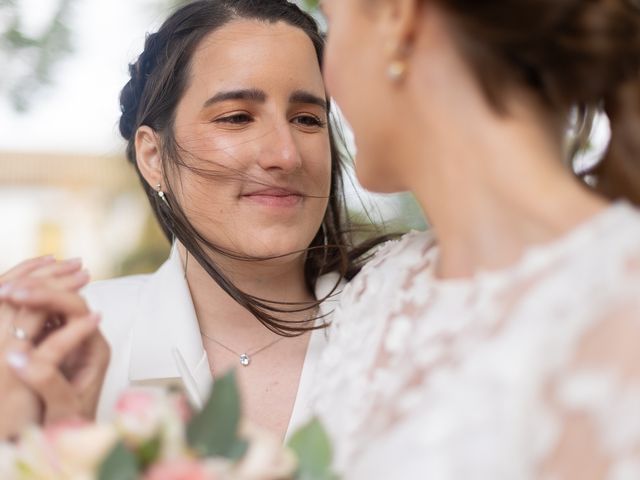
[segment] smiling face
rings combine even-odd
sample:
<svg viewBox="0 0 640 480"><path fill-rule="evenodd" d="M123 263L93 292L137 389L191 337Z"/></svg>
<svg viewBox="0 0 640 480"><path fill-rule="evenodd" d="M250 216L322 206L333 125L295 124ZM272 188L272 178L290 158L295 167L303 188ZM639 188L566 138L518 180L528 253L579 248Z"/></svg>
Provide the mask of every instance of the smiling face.
<svg viewBox="0 0 640 480"><path fill-rule="evenodd" d="M331 180L331 160L325 91L319 64L312 41L302 30L284 23L270 23L237 19L205 37L192 57L189 84L177 108L174 127L175 139L181 150L181 159L188 167L173 168L166 172L172 191L192 224L199 232L218 247L251 257L282 255L307 248L320 228L327 206Z"/></svg>

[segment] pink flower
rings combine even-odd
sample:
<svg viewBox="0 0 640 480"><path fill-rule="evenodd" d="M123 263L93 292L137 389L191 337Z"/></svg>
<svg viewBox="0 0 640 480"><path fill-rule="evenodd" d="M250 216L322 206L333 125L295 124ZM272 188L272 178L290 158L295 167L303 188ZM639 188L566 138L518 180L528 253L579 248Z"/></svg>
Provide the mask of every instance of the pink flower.
<svg viewBox="0 0 640 480"><path fill-rule="evenodd" d="M73 418L51 424L45 427L44 434L48 442L55 443L61 435L62 436L71 431L77 430L81 430L90 426L92 424L85 419L79 418Z"/></svg>
<svg viewBox="0 0 640 480"><path fill-rule="evenodd" d="M123 414L141 415L142 416L158 401L157 396L153 395L151 392L142 390L128 390L120 396L116 405L116 412Z"/></svg>
<svg viewBox="0 0 640 480"><path fill-rule="evenodd" d="M141 389L132 389L123 393L116 404L115 424L126 443L134 448L153 438L160 433L167 417L166 400L160 393Z"/></svg>
<svg viewBox="0 0 640 480"><path fill-rule="evenodd" d="M194 460L186 459L178 459L176 460L168 461L154 465L147 473L144 478L146 480L216 480L217 477L213 476L205 469L203 465Z"/></svg>

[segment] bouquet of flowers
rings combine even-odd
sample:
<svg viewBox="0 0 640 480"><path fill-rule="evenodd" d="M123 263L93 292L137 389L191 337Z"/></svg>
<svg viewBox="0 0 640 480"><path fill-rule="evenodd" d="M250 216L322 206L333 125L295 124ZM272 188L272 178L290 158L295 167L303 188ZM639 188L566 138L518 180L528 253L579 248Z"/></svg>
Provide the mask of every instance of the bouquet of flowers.
<svg viewBox="0 0 640 480"><path fill-rule="evenodd" d="M182 395L144 390L132 390L124 393L117 404L114 421L107 423L72 421L45 428L32 427L23 433L18 442L0 444L0 477L4 480L240 480L333 480L337 478L330 472L331 450L327 436L318 421L313 421L293 435L286 447L272 434L241 421L239 395L234 375L231 373L218 381L203 409L197 413L193 411Z"/></svg>

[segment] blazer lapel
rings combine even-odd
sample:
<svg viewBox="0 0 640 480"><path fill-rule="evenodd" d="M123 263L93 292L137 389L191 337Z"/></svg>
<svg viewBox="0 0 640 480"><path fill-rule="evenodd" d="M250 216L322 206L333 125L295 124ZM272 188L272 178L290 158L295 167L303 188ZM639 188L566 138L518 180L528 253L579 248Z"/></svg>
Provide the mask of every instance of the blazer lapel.
<svg viewBox="0 0 640 480"><path fill-rule="evenodd" d="M173 380L179 380L193 403L200 406L208 394L212 383L206 353L203 347L197 319L178 250L174 244L169 258L151 278L141 293L139 314L132 329L132 343L129 378L132 383L165 385Z"/></svg>

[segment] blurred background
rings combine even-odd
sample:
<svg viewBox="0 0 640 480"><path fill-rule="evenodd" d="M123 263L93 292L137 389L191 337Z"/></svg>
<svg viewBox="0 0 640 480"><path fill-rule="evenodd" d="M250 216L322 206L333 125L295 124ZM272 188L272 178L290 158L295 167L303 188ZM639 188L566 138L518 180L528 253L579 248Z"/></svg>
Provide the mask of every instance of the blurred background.
<svg viewBox="0 0 640 480"><path fill-rule="evenodd" d="M141 52L146 32L155 30L180 2L173 0L0 0L0 189L0 272L27 257L52 253L59 257L82 257L94 279L153 271L166 257L169 247L152 218L136 176L124 157L124 143L117 133L119 91L128 79L127 66ZM394 231L426 227L421 212L409 195L376 196L365 194L354 179L349 191L350 207L354 216ZM301 0L300 4L317 15L316 2Z"/></svg>

